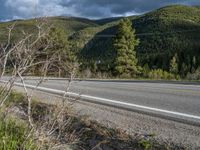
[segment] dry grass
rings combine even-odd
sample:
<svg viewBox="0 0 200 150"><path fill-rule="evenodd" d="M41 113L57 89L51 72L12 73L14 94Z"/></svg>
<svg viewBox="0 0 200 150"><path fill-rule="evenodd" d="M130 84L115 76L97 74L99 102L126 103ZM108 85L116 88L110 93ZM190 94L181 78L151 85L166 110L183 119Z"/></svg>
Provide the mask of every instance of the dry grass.
<svg viewBox="0 0 200 150"><path fill-rule="evenodd" d="M155 135L139 135L131 136L127 134L121 129L113 129L103 126L95 121L90 120L86 117L79 117L73 114L73 108L67 104L63 111L59 111L64 108L60 105L50 105L42 103L36 102L32 102L32 115L35 126L36 124L36 129L33 134L34 139L34 143L39 146L38 149L50 149L54 150L61 149L88 150L120 150L124 149L129 150L136 149L140 150L145 149L145 150L152 149L183 149L182 147L178 147L172 144L168 143L159 143L153 139ZM9 99L9 103L6 104L6 109L9 114L12 114L21 119L27 122L27 116L26 118L27 110L27 103L23 96L23 95L13 92Z"/></svg>

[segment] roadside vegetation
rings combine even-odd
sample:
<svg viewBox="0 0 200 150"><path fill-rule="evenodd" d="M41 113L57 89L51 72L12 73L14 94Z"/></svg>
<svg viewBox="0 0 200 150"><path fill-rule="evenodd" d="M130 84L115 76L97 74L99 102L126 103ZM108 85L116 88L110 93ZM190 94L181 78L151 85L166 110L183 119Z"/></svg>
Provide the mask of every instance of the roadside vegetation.
<svg viewBox="0 0 200 150"><path fill-rule="evenodd" d="M27 138L26 135L28 133L28 129L27 124L21 121L21 123L18 119L18 118L5 117L1 116L0 119L0 149L3 150L12 150L21 149L28 150L32 150L36 149L37 146L36 145L33 141L33 137L31 137Z"/></svg>
<svg viewBox="0 0 200 150"><path fill-rule="evenodd" d="M109 149L121 150L122 149L136 149L140 150L161 149L167 149L182 148L184 147L177 146L172 143L160 143L153 138L157 135L139 135L131 136L127 134L121 129L113 129L105 127L94 121L90 120L86 117L82 116L77 116L73 111L73 107L69 105L70 107L63 113L64 121L56 118L58 111L61 107L61 105L52 105L45 103L40 102L40 100L34 100L32 104L32 117L34 124L35 128L37 128L37 131L33 130L29 124L27 113L28 107L25 95L12 91L1 113L0 124L0 149L5 150L10 149L8 150L25 149L23 150L50 149L54 150L59 149L63 150L70 149L75 150L84 149L88 150ZM49 134L49 131L52 131L52 124L55 123L54 134ZM66 122L63 127L62 121Z"/></svg>

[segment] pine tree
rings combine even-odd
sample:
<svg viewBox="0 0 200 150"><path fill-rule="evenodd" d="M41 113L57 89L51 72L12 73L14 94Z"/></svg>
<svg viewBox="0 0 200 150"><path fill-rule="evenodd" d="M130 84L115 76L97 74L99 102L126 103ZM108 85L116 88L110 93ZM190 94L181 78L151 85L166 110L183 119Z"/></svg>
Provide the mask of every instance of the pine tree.
<svg viewBox="0 0 200 150"><path fill-rule="evenodd" d="M143 67L143 75L144 77L148 77L148 75L150 71L149 65L146 63Z"/></svg>
<svg viewBox="0 0 200 150"><path fill-rule="evenodd" d="M175 54L175 56L171 59L170 64L170 73L177 74L178 74L178 67L177 58L177 54Z"/></svg>
<svg viewBox="0 0 200 150"><path fill-rule="evenodd" d="M116 56L114 66L115 64L115 69L114 67L117 76L129 76L129 77L137 75L139 72L137 64L138 60L137 61L135 47L139 44L139 40L137 38L136 40L135 31L132 27L132 23L131 20L130 20L126 18L126 19L121 20L118 26L118 29L116 37L115 37L113 45L114 45L114 49L116 52Z"/></svg>
<svg viewBox="0 0 200 150"><path fill-rule="evenodd" d="M180 73L182 77L185 77L188 72L188 66L184 63L182 63L181 69Z"/></svg>
<svg viewBox="0 0 200 150"><path fill-rule="evenodd" d="M194 56L192 60L191 73L194 73L196 70L196 57Z"/></svg>

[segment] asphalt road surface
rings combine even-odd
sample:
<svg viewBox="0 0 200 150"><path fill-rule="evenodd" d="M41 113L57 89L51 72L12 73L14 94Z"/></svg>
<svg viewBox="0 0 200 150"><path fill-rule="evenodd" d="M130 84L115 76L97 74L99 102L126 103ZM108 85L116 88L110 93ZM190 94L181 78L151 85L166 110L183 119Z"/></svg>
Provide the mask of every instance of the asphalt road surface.
<svg viewBox="0 0 200 150"><path fill-rule="evenodd" d="M74 81L71 86L70 90L75 93L85 95L112 100L148 107L157 109L170 111L178 113L181 113L189 115L193 115L200 121L200 84L183 84L167 82L157 82L135 81L101 81L95 80L97 81ZM48 80L39 86L52 89L61 90L65 90L66 86L67 86L67 82L63 80ZM26 84L32 85L36 85L37 80L26 80Z"/></svg>

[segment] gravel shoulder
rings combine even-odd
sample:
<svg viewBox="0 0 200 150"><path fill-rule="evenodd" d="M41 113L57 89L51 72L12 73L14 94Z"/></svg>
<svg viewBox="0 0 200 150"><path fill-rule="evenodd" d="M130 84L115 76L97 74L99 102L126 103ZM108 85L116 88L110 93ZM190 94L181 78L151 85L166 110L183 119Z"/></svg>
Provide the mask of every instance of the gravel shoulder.
<svg viewBox="0 0 200 150"><path fill-rule="evenodd" d="M89 119L94 120L105 126L113 128L117 128L125 130L129 134L134 136L141 135L145 136L150 135L155 135L155 139L163 143L170 143L178 145L184 145L190 149L200 149L200 126L194 126L173 121L150 116L134 112L128 111L106 106L101 106L103 105L89 103L87 102L77 101L73 106L75 113L80 116L84 116ZM61 97L52 94L36 91L33 94L34 98L46 103L51 104L57 104L61 101ZM23 89L20 87L14 87L19 92L23 92Z"/></svg>

